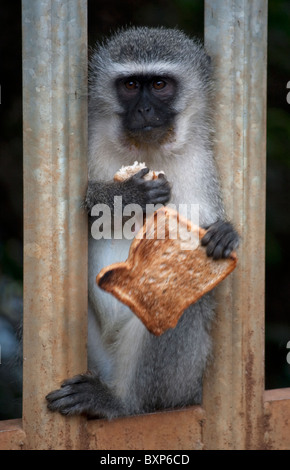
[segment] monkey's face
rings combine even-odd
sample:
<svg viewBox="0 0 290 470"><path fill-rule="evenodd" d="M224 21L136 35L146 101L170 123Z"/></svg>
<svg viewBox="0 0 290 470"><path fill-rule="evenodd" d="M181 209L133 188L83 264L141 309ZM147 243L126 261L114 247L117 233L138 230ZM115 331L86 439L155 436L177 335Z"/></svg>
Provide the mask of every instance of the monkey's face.
<svg viewBox="0 0 290 470"><path fill-rule="evenodd" d="M122 121L123 130L127 138L137 144L159 144L168 139L174 126L174 119L176 112L173 107L177 93L177 83L172 77L164 76L142 75L135 75L118 78L115 83L119 102L123 111L120 114Z"/></svg>

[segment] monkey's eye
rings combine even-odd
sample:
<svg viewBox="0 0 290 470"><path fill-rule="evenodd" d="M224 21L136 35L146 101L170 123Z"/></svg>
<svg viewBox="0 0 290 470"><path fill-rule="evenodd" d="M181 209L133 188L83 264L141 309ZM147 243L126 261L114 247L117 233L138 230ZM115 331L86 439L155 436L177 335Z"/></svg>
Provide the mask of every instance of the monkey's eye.
<svg viewBox="0 0 290 470"><path fill-rule="evenodd" d="M135 80L126 80L124 84L127 89L130 90L135 90L139 87L139 83Z"/></svg>
<svg viewBox="0 0 290 470"><path fill-rule="evenodd" d="M155 90L159 90L163 89L166 85L166 82L163 80L158 80L158 79L153 81L152 85Z"/></svg>

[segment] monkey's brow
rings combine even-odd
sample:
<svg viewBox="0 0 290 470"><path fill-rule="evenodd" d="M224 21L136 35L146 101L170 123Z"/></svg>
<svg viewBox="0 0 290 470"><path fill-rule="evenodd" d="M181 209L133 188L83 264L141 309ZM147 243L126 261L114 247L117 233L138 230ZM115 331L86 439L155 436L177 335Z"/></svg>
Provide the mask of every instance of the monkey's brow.
<svg viewBox="0 0 290 470"><path fill-rule="evenodd" d="M141 83L146 83L151 82L157 79L164 79L173 78L168 74L158 74L154 73L150 74L141 73L139 74L135 74L123 75L117 78L122 81L131 80L137 81Z"/></svg>

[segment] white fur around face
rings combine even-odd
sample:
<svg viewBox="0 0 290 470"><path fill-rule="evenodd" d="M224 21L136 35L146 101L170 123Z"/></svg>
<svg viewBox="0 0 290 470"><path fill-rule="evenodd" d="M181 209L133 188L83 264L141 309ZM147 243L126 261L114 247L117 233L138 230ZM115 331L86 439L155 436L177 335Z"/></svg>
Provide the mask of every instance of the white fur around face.
<svg viewBox="0 0 290 470"><path fill-rule="evenodd" d="M221 217L220 208L220 201L214 199L216 192L211 190L208 183L215 184L218 188L217 172L210 149L205 147L201 135L205 131L201 127L198 131L188 124L194 119L193 110L187 110L176 120L174 137L170 140L157 148L148 146L140 147L127 145L116 138L120 133L115 120L115 127L113 131L109 121L97 123L95 129L91 131L89 161L89 180L111 180L122 165L133 165L135 161L145 162L149 169L157 171L163 171L172 186L172 198L170 202L175 205L184 204L200 204L200 224L207 225Z"/></svg>

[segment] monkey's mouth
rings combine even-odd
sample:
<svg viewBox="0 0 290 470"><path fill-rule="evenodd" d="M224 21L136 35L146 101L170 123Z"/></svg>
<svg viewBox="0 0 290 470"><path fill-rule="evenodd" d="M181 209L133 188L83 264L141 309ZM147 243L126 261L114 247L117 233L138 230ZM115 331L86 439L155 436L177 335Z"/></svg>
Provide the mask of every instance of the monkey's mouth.
<svg viewBox="0 0 290 470"><path fill-rule="evenodd" d="M148 132L152 131L156 129L159 129L164 126L160 125L144 124L146 125L135 127L131 127L133 128L128 129L128 131L133 133Z"/></svg>
<svg viewBox="0 0 290 470"><path fill-rule="evenodd" d="M143 144L141 143L150 144L163 143L165 137L167 137L172 130L169 126L159 125L146 125L141 127L135 128L127 129L127 135L131 141L132 139L138 144Z"/></svg>
<svg viewBox="0 0 290 470"><path fill-rule="evenodd" d="M154 129L154 127L150 125L146 126L145 126L140 129L141 131L146 132L150 131ZM158 127L157 125L156 127Z"/></svg>

